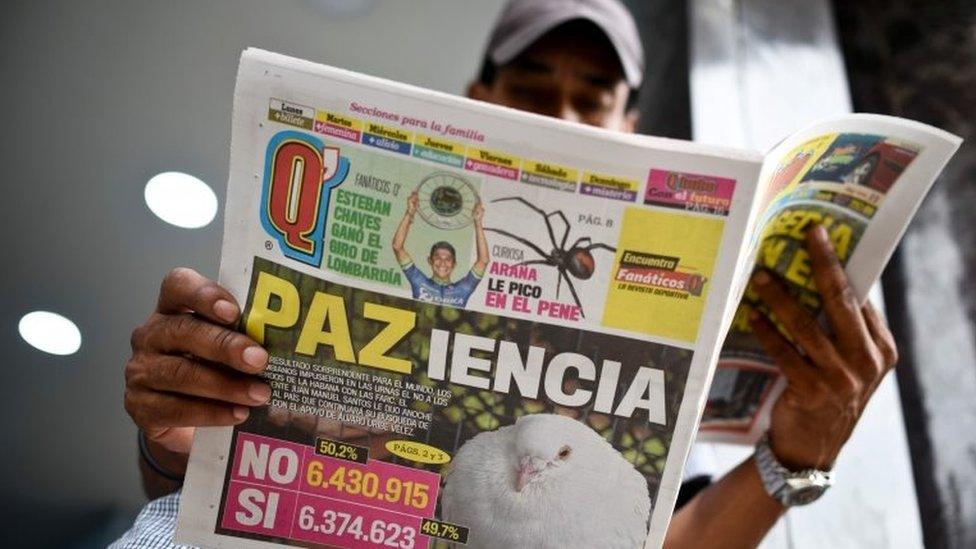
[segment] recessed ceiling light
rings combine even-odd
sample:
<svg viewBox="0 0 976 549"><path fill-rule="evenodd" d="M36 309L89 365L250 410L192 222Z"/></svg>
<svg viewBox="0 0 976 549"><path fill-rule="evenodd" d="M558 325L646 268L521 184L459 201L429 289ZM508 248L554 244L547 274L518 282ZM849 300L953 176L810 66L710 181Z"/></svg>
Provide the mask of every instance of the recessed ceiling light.
<svg viewBox="0 0 976 549"><path fill-rule="evenodd" d="M27 343L41 351L57 355L71 355L79 349L81 344L81 334L76 325L69 319L56 313L45 311L34 311L23 316L19 321L18 328L20 335Z"/></svg>
<svg viewBox="0 0 976 549"><path fill-rule="evenodd" d="M144 194L146 203L150 210L163 221L182 228L201 228L210 223L217 213L217 198L212 189L205 183L196 177L180 172L164 172L152 177L146 184Z"/></svg>

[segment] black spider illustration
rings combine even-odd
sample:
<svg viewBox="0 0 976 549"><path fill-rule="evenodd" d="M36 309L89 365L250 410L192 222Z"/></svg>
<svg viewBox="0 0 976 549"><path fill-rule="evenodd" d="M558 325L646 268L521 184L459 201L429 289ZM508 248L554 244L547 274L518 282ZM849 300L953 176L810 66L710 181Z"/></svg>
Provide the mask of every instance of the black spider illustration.
<svg viewBox="0 0 976 549"><path fill-rule="evenodd" d="M511 238L527 246L540 255L541 259L522 261L516 265L533 265L540 264L556 267L559 273L556 296L559 297L562 280L566 281L576 304L579 308L581 316L585 317L582 305L572 281L567 274L581 280L589 279L594 272L595 262L590 250L601 249L615 252L616 248L603 243L592 243L591 237L581 237L567 248L566 244L571 230L571 225L561 210L547 212L520 197L506 197L493 200L491 202L515 201L520 202L542 216L545 222L552 247L551 252L547 253L540 247L527 239L501 229L487 228L484 229ZM558 216L566 226L558 243L551 221L552 216Z"/></svg>

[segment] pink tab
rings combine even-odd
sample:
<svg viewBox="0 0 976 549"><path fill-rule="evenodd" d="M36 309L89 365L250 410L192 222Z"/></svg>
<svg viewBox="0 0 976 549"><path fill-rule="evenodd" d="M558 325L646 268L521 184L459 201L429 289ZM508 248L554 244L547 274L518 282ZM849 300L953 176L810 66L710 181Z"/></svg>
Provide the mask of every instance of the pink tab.
<svg viewBox="0 0 976 549"><path fill-rule="evenodd" d="M359 142L361 137L361 132L351 129L317 120L314 124L314 131L327 135L355 142Z"/></svg>
<svg viewBox="0 0 976 549"><path fill-rule="evenodd" d="M359 505L329 498L300 494L297 499L295 519L290 538L329 546L355 549L381 547L409 547L417 549L424 549L428 547L429 539L420 533L421 517L403 515L371 507Z"/></svg>
<svg viewBox="0 0 976 549"><path fill-rule="evenodd" d="M515 180L518 180L518 169L510 167L487 163L468 158L465 163L465 169L498 177Z"/></svg>
<svg viewBox="0 0 976 549"><path fill-rule="evenodd" d="M734 179L665 170L651 169L648 176L648 182L644 200L645 204L654 205L726 216L730 208L735 185Z"/></svg>

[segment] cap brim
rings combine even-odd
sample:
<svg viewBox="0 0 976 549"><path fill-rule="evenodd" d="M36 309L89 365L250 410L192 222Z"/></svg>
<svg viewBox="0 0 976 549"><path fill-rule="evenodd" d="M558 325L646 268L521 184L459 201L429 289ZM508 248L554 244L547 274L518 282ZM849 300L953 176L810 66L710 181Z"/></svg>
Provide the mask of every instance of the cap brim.
<svg viewBox="0 0 976 549"><path fill-rule="evenodd" d="M526 27L516 34L507 38L504 42L497 44L489 53L492 62L499 66L509 63L547 33L559 26L570 21L579 20L588 21L596 25L609 41L622 67L625 79L630 87L636 89L642 84L642 70L632 58L625 53L626 49L620 38L611 31L612 27L601 18L587 13L567 12L562 14L555 14L546 18L542 18L534 24Z"/></svg>

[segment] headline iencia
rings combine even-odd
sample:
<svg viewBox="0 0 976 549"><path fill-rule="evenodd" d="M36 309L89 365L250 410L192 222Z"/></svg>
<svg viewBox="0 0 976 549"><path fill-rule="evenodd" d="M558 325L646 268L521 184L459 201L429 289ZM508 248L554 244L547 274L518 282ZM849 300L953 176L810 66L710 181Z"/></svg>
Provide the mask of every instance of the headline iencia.
<svg viewBox="0 0 976 549"><path fill-rule="evenodd" d="M645 410L651 423L666 425L664 370L639 365L626 387L621 385L622 361L605 358L598 367L588 356L574 352L547 353L545 347L530 345L523 351L516 342L433 328L430 332L426 374L430 379L505 394L513 390L527 399L545 398L558 405L576 408L590 406L596 412L631 418L637 410ZM257 275L245 321L245 333L259 343L264 344L268 328L300 330L293 352L310 357L332 354L336 361L402 374L413 374L414 362L389 353L417 328L417 311L366 301L352 314L376 323L381 329L357 349L352 337L347 302L342 296L320 291L310 291L271 273L260 271ZM581 382L596 387L588 390Z"/></svg>

